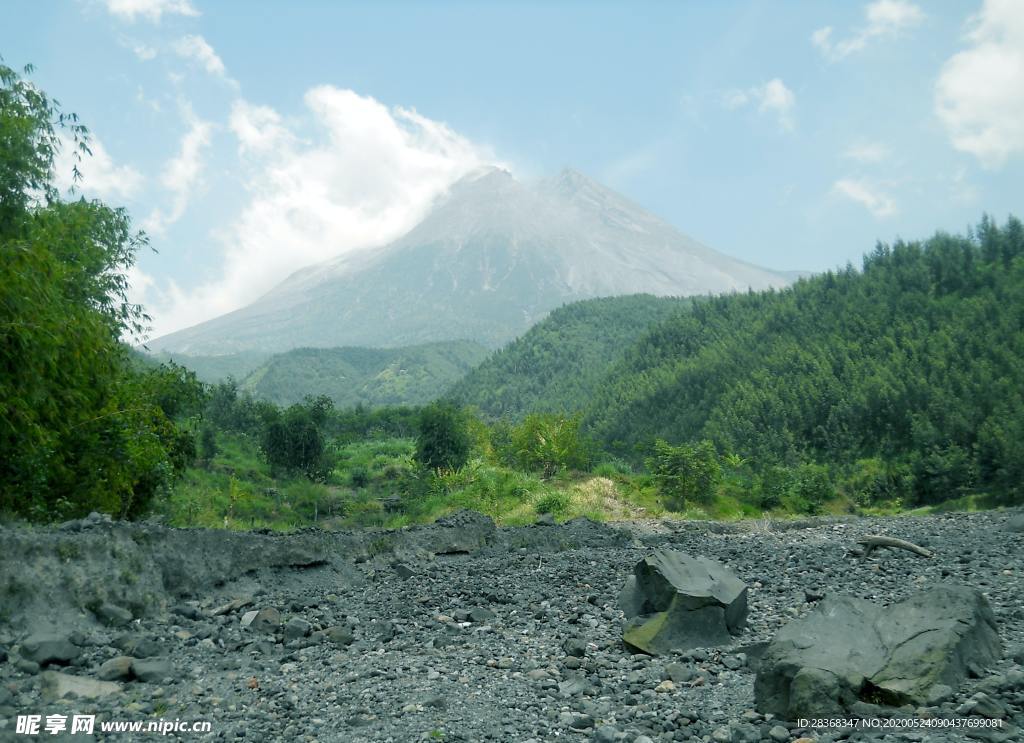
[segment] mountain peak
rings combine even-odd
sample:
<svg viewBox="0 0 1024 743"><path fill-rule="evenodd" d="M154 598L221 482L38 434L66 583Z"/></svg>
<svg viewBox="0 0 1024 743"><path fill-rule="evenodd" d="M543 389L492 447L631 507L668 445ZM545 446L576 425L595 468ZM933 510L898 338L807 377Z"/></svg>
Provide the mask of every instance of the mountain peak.
<svg viewBox="0 0 1024 743"><path fill-rule="evenodd" d="M571 200L575 200L580 197L587 197L591 200L600 196L608 197L609 190L585 174L571 167L566 167L556 176L540 183L540 191L552 194Z"/></svg>
<svg viewBox="0 0 1024 743"><path fill-rule="evenodd" d="M492 165L470 171L450 187L418 225L391 244L308 268L290 278L249 307L150 343L150 348L200 352L255 348L278 351L298 346L396 346L467 337L494 348L506 343L554 308L577 299L645 293L669 297L785 286L790 278L737 261L707 248L614 191L571 168L538 183L522 184L506 169Z"/></svg>
<svg viewBox="0 0 1024 743"><path fill-rule="evenodd" d="M483 165L474 169L456 181L449 189L450 193L485 190L496 188L500 189L517 182L509 170L496 165Z"/></svg>

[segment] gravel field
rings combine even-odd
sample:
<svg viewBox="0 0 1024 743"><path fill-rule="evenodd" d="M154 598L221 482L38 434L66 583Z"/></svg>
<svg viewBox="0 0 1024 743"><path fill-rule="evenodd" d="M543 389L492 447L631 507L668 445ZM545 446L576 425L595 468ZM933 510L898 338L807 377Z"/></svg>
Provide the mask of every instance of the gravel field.
<svg viewBox="0 0 1024 743"><path fill-rule="evenodd" d="M496 530L482 517L462 513L447 525L386 534L222 535L86 520L54 529L0 530L2 602L7 604L0 628L0 740L96 740L413 741L669 741L918 740L1019 740L1024 721L1024 535L1007 527L1012 511L923 517L806 520L799 522L633 522L603 526L585 521ZM893 710L895 717L919 721L897 732L808 729L755 712L752 686L759 653L782 625L810 611L824 594L847 593L886 604L941 583L968 585L983 591L993 609L1004 648L1004 660L962 685L954 698L937 707ZM618 593L637 561L659 546L713 558L729 566L749 587L748 627L731 645L660 657L633 655L623 646ZM96 715L96 733L19 735L15 718L29 714ZM102 720L210 720L210 733L102 734L97 727ZM884 533L934 550L931 560L902 550L877 550L865 559L851 554L859 536ZM965 721L1001 720L1001 727L947 729L917 726L936 717ZM29 659L40 631L56 644L41 664ZM86 679L79 696L62 695L63 673ZM195 567L172 567L167 545L179 544ZM95 589L107 572L130 589ZM13 591L20 574L32 584Z"/></svg>

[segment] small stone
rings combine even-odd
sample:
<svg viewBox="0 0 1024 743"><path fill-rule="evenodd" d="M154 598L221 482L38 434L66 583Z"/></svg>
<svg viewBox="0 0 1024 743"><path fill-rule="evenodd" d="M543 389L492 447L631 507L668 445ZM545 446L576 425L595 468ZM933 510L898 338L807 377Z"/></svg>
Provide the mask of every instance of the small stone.
<svg viewBox="0 0 1024 743"><path fill-rule="evenodd" d="M734 722L730 725L731 733L731 743L758 743L760 740L760 734L758 728L751 724L738 722Z"/></svg>
<svg viewBox="0 0 1024 743"><path fill-rule="evenodd" d="M177 615L195 621L200 620L203 616L201 611L194 606L187 604L174 605L170 610L171 614Z"/></svg>
<svg viewBox="0 0 1024 743"><path fill-rule="evenodd" d="M483 607L475 607L469 611L469 620L478 623L484 623L492 620L496 618L495 612Z"/></svg>
<svg viewBox="0 0 1024 743"><path fill-rule="evenodd" d="M527 677L534 681L547 680L551 678L550 674L546 670L542 669L535 669L527 672Z"/></svg>
<svg viewBox="0 0 1024 743"><path fill-rule="evenodd" d="M137 659L132 662L132 675L140 681L150 683L161 683L164 679L174 675L174 669L170 660L161 658L151 658L147 659Z"/></svg>
<svg viewBox="0 0 1024 743"><path fill-rule="evenodd" d="M131 623L133 616L131 612L121 607L108 603L103 603L93 611L99 620L105 624L112 627L121 627Z"/></svg>
<svg viewBox="0 0 1024 743"><path fill-rule="evenodd" d="M30 675L34 675L40 672L41 668L40 664L30 660L17 656L12 659L12 663L17 670Z"/></svg>
<svg viewBox="0 0 1024 743"><path fill-rule="evenodd" d="M983 692L978 692L956 711L962 715L974 715L984 717L990 719L1002 719L1006 717L1006 709L1001 703Z"/></svg>
<svg viewBox="0 0 1024 743"><path fill-rule="evenodd" d="M128 680L132 673L133 659L128 656L118 656L103 663L97 671L97 678L106 681Z"/></svg>
<svg viewBox="0 0 1024 743"><path fill-rule="evenodd" d="M675 684L670 680L665 680L658 684L655 688L655 693L669 693L675 691Z"/></svg>
<svg viewBox="0 0 1024 743"><path fill-rule="evenodd" d="M211 613L212 616L218 616L234 612L253 603L253 597L249 596L243 596L235 599L225 604L214 609Z"/></svg>
<svg viewBox="0 0 1024 743"><path fill-rule="evenodd" d="M592 728L595 722L593 717L588 714L575 714L569 723L569 727L576 730L584 730Z"/></svg>
<svg viewBox="0 0 1024 743"><path fill-rule="evenodd" d="M737 670L743 667L744 662L735 656L730 655L724 657L722 662L725 667L731 670Z"/></svg>
<svg viewBox="0 0 1024 743"><path fill-rule="evenodd" d="M813 603L821 600L825 597L825 593L821 589L814 588L810 589L805 589L804 594L806 603Z"/></svg>
<svg viewBox="0 0 1024 743"><path fill-rule="evenodd" d="M334 626L326 629L319 633L321 635L333 644L346 647L352 644L354 640L352 633L347 627L339 626Z"/></svg>
<svg viewBox="0 0 1024 743"><path fill-rule="evenodd" d="M730 728L723 726L715 729L711 735L711 740L717 743L731 743L732 739L732 734Z"/></svg>
<svg viewBox="0 0 1024 743"><path fill-rule="evenodd" d="M780 743L784 743L789 740L789 733L788 729L780 725L775 725L770 728L767 735L774 741Z"/></svg>
<svg viewBox="0 0 1024 743"><path fill-rule="evenodd" d="M585 641L577 638L570 638L563 643L562 647L567 656L581 658L586 655L587 645Z"/></svg>
<svg viewBox="0 0 1024 743"><path fill-rule="evenodd" d="M407 565L400 562L396 562L391 566L395 573L399 578L404 580L417 575L417 572Z"/></svg>
<svg viewBox="0 0 1024 743"><path fill-rule="evenodd" d="M125 654L137 659L151 657L160 654L161 650L160 644L155 640L149 637L142 636L131 634L124 634L115 639L112 645L120 650Z"/></svg>
<svg viewBox="0 0 1024 743"><path fill-rule="evenodd" d="M664 670L664 676L666 676L674 682L678 684L687 682L697 675L696 671L691 667L681 663L675 662L667 664Z"/></svg>
<svg viewBox="0 0 1024 743"><path fill-rule="evenodd" d="M423 700L422 705L425 707L437 709L447 709L447 701L444 695L438 694L433 694L428 696Z"/></svg>
<svg viewBox="0 0 1024 743"><path fill-rule="evenodd" d="M598 727L595 731L592 740L598 743L615 743L618 739L619 731L615 726L606 724Z"/></svg>
<svg viewBox="0 0 1024 743"><path fill-rule="evenodd" d="M268 633L272 633L276 631L280 625L282 620L280 612L276 608L270 607L266 607L258 610L247 612L243 615L241 625L243 627L247 627L256 632Z"/></svg>
<svg viewBox="0 0 1024 743"><path fill-rule="evenodd" d="M112 682L71 675L54 671L47 671L41 675L41 689L43 698L49 700L64 698L72 694L79 698L90 699L95 699L119 692L121 688L119 684Z"/></svg>
<svg viewBox="0 0 1024 743"><path fill-rule="evenodd" d="M284 636L286 640L294 640L303 638L310 634L311 628L311 624L307 621L299 617L293 617L285 624L284 631Z"/></svg>
<svg viewBox="0 0 1024 743"><path fill-rule="evenodd" d="M384 621L376 622L369 625L371 633L380 641L384 643L390 642L396 637L397 629L394 623L385 619Z"/></svg>
<svg viewBox="0 0 1024 743"><path fill-rule="evenodd" d="M654 741L649 737L645 735L640 735L634 739L633 743L654 743Z"/></svg>

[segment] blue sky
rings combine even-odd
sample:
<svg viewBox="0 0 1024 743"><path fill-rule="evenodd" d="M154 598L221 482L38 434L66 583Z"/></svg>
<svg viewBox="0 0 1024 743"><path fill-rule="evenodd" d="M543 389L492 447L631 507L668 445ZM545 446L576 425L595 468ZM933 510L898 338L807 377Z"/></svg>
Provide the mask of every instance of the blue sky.
<svg viewBox="0 0 1024 743"><path fill-rule="evenodd" d="M9 0L0 34L0 52L8 66L36 65L32 80L82 118L95 136L94 157L82 165L84 194L127 207L159 252L143 254L132 274L135 295L149 307L156 336L245 305L296 268L349 250L384 243L411 227L451 181L483 163L501 163L526 180L572 166L611 186L714 249L772 268L818 270L855 262L879 240L923 238L938 229L961 232L985 211L1001 219L1024 208L1024 3L1019 0L826 2L429 2L242 2L198 0ZM57 176L65 181L70 165L63 158Z"/></svg>

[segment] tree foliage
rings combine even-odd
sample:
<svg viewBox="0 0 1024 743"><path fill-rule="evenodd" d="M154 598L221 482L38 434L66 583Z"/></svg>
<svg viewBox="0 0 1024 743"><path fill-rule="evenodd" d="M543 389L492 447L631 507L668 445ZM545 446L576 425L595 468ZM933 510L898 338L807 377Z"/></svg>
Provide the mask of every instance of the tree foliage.
<svg viewBox="0 0 1024 743"><path fill-rule="evenodd" d="M162 367L148 372L137 372L119 338L140 333L146 320L141 307L128 302L126 272L146 239L133 231L127 213L95 201L61 201L51 181L60 128L68 132L75 147L88 152L88 132L74 117L60 113L58 104L9 68L0 64L0 510L39 519L63 518L96 509L123 516L136 516L183 469L193 448L188 430L175 423L194 411L198 385L179 368Z"/></svg>
<svg viewBox="0 0 1024 743"><path fill-rule="evenodd" d="M1001 228L986 216L971 236L959 237L941 233L926 241L880 245L865 258L862 272L851 267L802 280L788 290L702 299L684 313L652 328L608 374L586 410L585 427L614 454L635 459L657 439L673 442L711 440L719 449L747 458L759 472L816 463L833 469L832 477L858 477L858 461L881 461L889 488L898 487L907 503L932 503L981 489L1019 500L1024 474L1024 230L1014 217Z"/></svg>
<svg viewBox="0 0 1024 743"><path fill-rule="evenodd" d="M567 414L582 409L594 396L608 371L625 350L653 326L684 310L690 300L646 295L633 295L575 302L557 309L522 336L494 354L452 387L449 397L474 406L491 419L502 418L519 421L528 414L537 412Z"/></svg>
<svg viewBox="0 0 1024 743"><path fill-rule="evenodd" d="M289 407L281 413L268 415L261 433L261 448L273 470L284 472L300 472L311 480L322 481L330 469L326 456L326 442L321 430L324 411L315 405L298 404Z"/></svg>
<svg viewBox="0 0 1024 743"><path fill-rule="evenodd" d="M540 472L544 477L550 477L560 470L583 470L589 465L590 455L587 443L580 433L581 415L570 416L548 413L535 413L529 415L511 431L510 444L517 465L528 471Z"/></svg>
<svg viewBox="0 0 1024 743"><path fill-rule="evenodd" d="M653 454L645 462L653 475L660 491L674 509L681 510L690 502L705 504L710 503L722 478L722 471L718 453L713 443L705 440L698 443L673 446L658 438L654 443Z"/></svg>
<svg viewBox="0 0 1024 743"><path fill-rule="evenodd" d="M440 401L424 407L420 412L416 445L416 459L427 468L433 469L458 470L467 462L471 447L471 439L465 415L462 410L448 402Z"/></svg>

